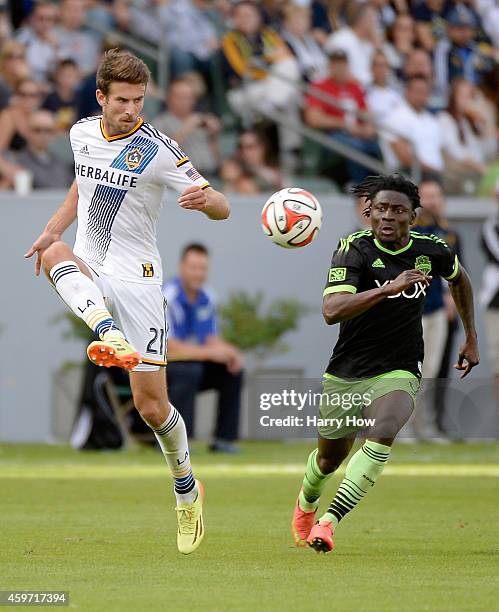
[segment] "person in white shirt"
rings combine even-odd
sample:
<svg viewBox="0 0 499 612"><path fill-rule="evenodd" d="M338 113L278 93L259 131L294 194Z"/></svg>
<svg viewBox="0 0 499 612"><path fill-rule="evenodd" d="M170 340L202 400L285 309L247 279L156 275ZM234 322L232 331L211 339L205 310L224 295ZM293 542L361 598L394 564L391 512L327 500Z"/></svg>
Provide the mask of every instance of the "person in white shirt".
<svg viewBox="0 0 499 612"><path fill-rule="evenodd" d="M485 159L482 141L482 124L480 115L475 111L474 97L475 85L463 78L458 78L452 82L448 108L438 115L444 139L443 143L445 155L451 159L462 164L463 168L483 173L485 169L484 163Z"/></svg>
<svg viewBox="0 0 499 612"><path fill-rule="evenodd" d="M309 81L319 80L328 76L329 63L327 55L311 34L311 16L310 7L291 4L284 7L284 27L281 33L282 38L286 42L296 59L300 68L304 80Z"/></svg>
<svg viewBox="0 0 499 612"><path fill-rule="evenodd" d="M85 0L62 0L60 7L60 23L54 32L59 45L59 56L63 59L72 59L79 67L83 75L95 72L100 54L99 44L95 37L89 32L84 30L85 18Z"/></svg>
<svg viewBox="0 0 499 612"><path fill-rule="evenodd" d="M224 196L211 188L176 143L140 118L150 74L145 63L128 52L112 49L105 54L98 69L96 97L102 109L102 116L82 119L71 128L70 137L75 163L76 178L63 204L51 218L43 232L26 254L27 258L37 253L36 274L43 268L61 299L100 337L87 348L88 357L97 365L117 366L130 370L130 383L135 406L144 420L153 430L173 476L178 524L177 544L180 552L188 555L199 546L204 535L202 512L202 487L194 478L191 470L185 424L176 409L169 403L164 372L167 335L162 285L161 261L156 241L156 226L166 186L171 186L181 193L178 203L186 210L201 211L210 219L221 220L229 216L230 208ZM73 250L61 240L63 233L76 218L78 222L76 241Z"/></svg>
<svg viewBox="0 0 499 612"><path fill-rule="evenodd" d="M397 107L385 122L388 132L383 136L388 140L390 153L385 162L392 167L410 168L415 160L421 165L421 170L425 173L433 174L442 172L444 168L444 158L442 153L443 141L439 121L426 109L430 92L430 85L426 79L417 75L407 81L405 102Z"/></svg>
<svg viewBox="0 0 499 612"><path fill-rule="evenodd" d="M325 45L325 51L329 54L333 51L338 49L342 50L347 54L349 66L353 77L357 79L365 87L372 81L371 68L372 57L375 49L375 44L382 42L376 40L377 35L377 15L375 9L367 3L357 6L352 12L349 21L349 27L344 27L331 34Z"/></svg>
<svg viewBox="0 0 499 612"><path fill-rule="evenodd" d="M368 109L372 116L376 124L380 124L384 121L388 119L388 117L404 100L402 96L397 89L390 85L391 75L390 65L386 56L382 51L376 51L373 57L372 66L373 83L367 89L366 98Z"/></svg>
<svg viewBox="0 0 499 612"><path fill-rule="evenodd" d="M55 27L58 16L58 8L55 4L42 0L34 5L32 12L29 17L28 24L20 29L17 34L16 39L26 47L26 58L32 75L37 81L46 82L54 69L59 58L58 49L58 42L55 33Z"/></svg>

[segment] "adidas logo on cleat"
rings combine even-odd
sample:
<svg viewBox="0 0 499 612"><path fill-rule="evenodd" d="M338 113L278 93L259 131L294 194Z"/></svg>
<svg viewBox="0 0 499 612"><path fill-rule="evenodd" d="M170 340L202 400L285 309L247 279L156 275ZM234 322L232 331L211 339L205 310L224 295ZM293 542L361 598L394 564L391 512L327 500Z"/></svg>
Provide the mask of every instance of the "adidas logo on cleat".
<svg viewBox="0 0 499 612"><path fill-rule="evenodd" d="M380 258L378 258L372 263L372 267L375 268L385 268L385 264L383 262Z"/></svg>

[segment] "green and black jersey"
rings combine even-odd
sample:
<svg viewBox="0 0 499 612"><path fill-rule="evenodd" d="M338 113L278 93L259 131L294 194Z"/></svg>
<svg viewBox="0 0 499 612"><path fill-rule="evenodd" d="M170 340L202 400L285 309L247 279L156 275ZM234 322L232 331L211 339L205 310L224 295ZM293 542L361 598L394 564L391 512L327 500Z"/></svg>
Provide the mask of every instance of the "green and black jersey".
<svg viewBox="0 0 499 612"><path fill-rule="evenodd" d="M343 378L357 378L371 377L394 370L406 370L420 377L424 351L421 320L426 290L425 283L418 283L403 292L389 297L363 313L340 324L340 333L327 369L327 373ZM411 232L408 245L396 251L387 250L374 236L372 230L362 230L342 239L333 255L323 296L337 292L356 293L387 285L405 270L418 269L433 277L433 282L441 282L439 276L447 280L453 280L459 273L459 262L453 250L441 239L436 236Z"/></svg>

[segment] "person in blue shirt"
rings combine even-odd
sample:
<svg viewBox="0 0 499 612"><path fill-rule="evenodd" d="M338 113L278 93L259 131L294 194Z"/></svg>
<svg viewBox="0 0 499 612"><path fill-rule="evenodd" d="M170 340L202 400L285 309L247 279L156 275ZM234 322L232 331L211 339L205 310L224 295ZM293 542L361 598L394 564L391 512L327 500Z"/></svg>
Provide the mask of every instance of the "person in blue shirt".
<svg viewBox="0 0 499 612"><path fill-rule="evenodd" d="M492 46L476 42L478 24L473 12L465 4L458 4L446 15L447 27L447 37L441 39L434 49L434 62L435 86L439 93L441 102L445 106L448 100L451 82L456 78L464 78L476 85L480 85L485 76L493 70L494 64Z"/></svg>
<svg viewBox="0 0 499 612"><path fill-rule="evenodd" d="M446 437L445 424L445 401L449 371L455 337L458 330L458 322L457 311L451 296L443 282L432 282L427 290L422 319L425 348L425 361L423 367L423 376L432 388L426 393L427 401L423 402L423 394L414 420L417 438L439 441ZM446 203L441 184L435 180L423 180L419 187L422 206L414 230L424 234L433 234L442 239L455 250L460 260L462 259L459 237L450 227L445 216Z"/></svg>
<svg viewBox="0 0 499 612"><path fill-rule="evenodd" d="M189 437L193 437L195 420L195 399L197 392L215 388L218 392L217 416L213 442L209 449L216 452L238 452L234 442L238 437L238 432L243 369L242 354L236 347L226 342L219 336L217 314L213 295L205 286L209 268L209 252L203 244L191 243L182 250L178 276L164 283L163 292L167 302L168 340L168 352L167 379L170 400L183 416Z"/></svg>

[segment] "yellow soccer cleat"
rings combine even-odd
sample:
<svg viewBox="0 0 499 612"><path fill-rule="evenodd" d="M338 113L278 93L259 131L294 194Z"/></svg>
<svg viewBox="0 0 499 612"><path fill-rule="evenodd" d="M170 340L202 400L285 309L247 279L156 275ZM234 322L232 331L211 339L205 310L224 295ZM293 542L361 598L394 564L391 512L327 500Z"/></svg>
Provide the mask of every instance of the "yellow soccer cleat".
<svg viewBox="0 0 499 612"><path fill-rule="evenodd" d="M141 361L141 355L127 342L122 333L117 330L110 330L103 335L102 340L92 342L87 349L87 353L88 357L95 365L108 367L115 366L130 370L136 367Z"/></svg>
<svg viewBox="0 0 499 612"><path fill-rule="evenodd" d="M179 504L176 508L178 525L177 540L178 550L183 554L189 554L193 552L197 549L204 537L205 532L202 513L202 508L204 496L204 488L200 482L196 480L198 491L198 495L196 499L192 504L184 503Z"/></svg>

